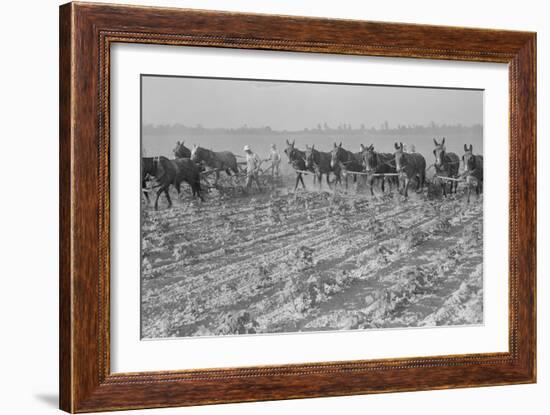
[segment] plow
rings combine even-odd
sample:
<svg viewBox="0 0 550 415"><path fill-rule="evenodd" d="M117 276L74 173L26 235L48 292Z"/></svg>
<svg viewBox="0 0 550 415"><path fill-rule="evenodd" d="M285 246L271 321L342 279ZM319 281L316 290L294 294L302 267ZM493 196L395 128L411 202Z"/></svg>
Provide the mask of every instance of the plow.
<svg viewBox="0 0 550 415"><path fill-rule="evenodd" d="M244 160L237 163L239 173L234 173L230 176L225 175L225 169L210 169L200 173L201 179L201 185L206 189L214 189L224 193L246 193L246 188L245 183L247 175L246 164L247 164ZM258 169L257 174L258 179L262 188L266 188L270 187L278 176L274 177L268 173L269 167ZM216 181L212 182L211 176L217 173L223 173L216 184Z"/></svg>

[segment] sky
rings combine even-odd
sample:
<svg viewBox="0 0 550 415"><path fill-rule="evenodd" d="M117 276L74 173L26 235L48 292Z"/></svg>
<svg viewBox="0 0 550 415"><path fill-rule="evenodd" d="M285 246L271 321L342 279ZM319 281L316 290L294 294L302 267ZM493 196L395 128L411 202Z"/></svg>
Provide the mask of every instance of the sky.
<svg viewBox="0 0 550 415"><path fill-rule="evenodd" d="M368 128L372 126L379 128L382 123L388 121L390 128L399 125L427 125L432 121L438 124L461 124L466 125L483 124L483 91L477 90L448 89L316 83L175 77L142 76L142 108L143 124L167 125L179 123L188 126L201 125L206 128L238 128L246 125L250 127L270 127L274 130L301 130L305 128L315 128L320 123L335 127L343 123L359 128L363 124Z"/></svg>

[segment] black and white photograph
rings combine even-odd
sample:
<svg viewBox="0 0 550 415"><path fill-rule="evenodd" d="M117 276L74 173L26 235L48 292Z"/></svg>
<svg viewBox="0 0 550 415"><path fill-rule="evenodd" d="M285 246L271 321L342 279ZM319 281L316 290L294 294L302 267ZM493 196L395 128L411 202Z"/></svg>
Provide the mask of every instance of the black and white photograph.
<svg viewBox="0 0 550 415"><path fill-rule="evenodd" d="M153 339L201 336L253 335L309 332L478 325L484 324L483 249L483 218L484 90L431 87L148 75L141 75L141 339Z"/></svg>

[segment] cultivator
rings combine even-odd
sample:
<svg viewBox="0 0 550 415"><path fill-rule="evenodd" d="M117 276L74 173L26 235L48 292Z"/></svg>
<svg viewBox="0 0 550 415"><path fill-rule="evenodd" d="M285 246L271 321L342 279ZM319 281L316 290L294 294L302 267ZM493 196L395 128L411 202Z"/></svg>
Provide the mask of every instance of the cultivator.
<svg viewBox="0 0 550 415"><path fill-rule="evenodd" d="M213 190L226 195L237 195L246 194L272 188L283 184L283 180L281 176L275 176L270 173L268 168L260 169L257 176L260 187L258 190L256 182L253 182L251 188L247 189L246 184L247 171L246 170L246 162L238 162L238 173L229 175L224 170L218 169L212 169L201 172L201 187L209 192ZM217 181L213 176L219 173L219 178Z"/></svg>

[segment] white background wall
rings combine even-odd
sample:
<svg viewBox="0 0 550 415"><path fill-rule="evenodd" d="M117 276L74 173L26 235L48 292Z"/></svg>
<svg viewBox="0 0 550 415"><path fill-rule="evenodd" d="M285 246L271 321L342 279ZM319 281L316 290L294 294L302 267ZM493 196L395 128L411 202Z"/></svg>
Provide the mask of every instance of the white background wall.
<svg viewBox="0 0 550 415"><path fill-rule="evenodd" d="M56 0L27 0L2 3L0 85L0 122L2 193L0 201L0 272L2 283L0 294L0 379L2 394L0 412L8 414L30 413L36 414L57 412L58 264L58 12ZM205 414L358 413L457 414L490 412L502 414L532 413L537 414L548 413L550 384L550 344L548 340L549 310L547 296L549 284L544 279L550 268L550 239L547 213L550 209L543 183L550 180L550 165L542 159L550 150L547 138L549 123L545 116L548 112L549 87L544 82L544 70L549 62L550 15L544 1L416 1L357 2L352 0L324 1L271 0L253 1L240 0L148 1L133 0L132 3L254 12L346 18L538 31L538 182L539 192L538 241L539 384L529 385L316 399L159 410L142 412L162 414Z"/></svg>

